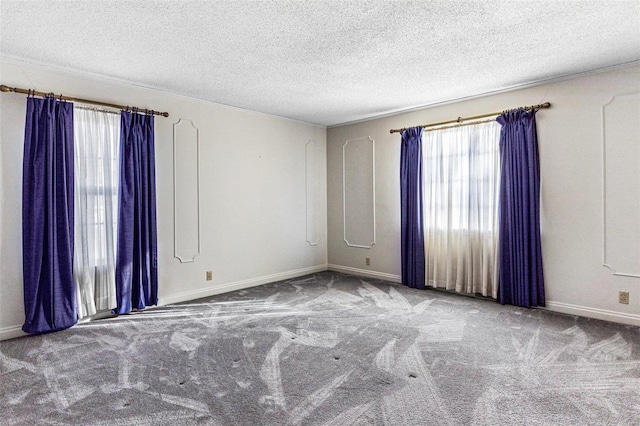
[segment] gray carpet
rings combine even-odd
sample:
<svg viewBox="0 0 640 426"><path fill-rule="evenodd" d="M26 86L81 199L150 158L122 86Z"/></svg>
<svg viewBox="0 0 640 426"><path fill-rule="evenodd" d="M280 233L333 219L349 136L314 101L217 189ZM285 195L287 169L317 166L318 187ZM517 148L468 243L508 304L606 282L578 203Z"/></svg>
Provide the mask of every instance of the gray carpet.
<svg viewBox="0 0 640 426"><path fill-rule="evenodd" d="M640 425L640 328L510 306L440 292L413 290L397 284L326 272L125 316L81 324L63 332L11 340L0 343L0 424L156 425L204 424L209 425L600 425Z"/></svg>

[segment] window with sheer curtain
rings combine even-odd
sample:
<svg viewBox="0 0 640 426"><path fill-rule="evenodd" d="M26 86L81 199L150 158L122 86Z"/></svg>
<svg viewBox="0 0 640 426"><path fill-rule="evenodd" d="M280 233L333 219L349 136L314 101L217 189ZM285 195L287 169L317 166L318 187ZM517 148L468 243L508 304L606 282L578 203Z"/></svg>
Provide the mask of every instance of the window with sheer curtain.
<svg viewBox="0 0 640 426"><path fill-rule="evenodd" d="M478 124L447 128L424 132L422 138L423 168L423 184L425 260L425 285L466 293L479 293L485 296L497 297L498 258L497 254L498 232L498 206L500 163L499 147L500 125L494 121Z"/></svg>
<svg viewBox="0 0 640 426"><path fill-rule="evenodd" d="M120 115L98 110L74 107L74 141L75 181L74 185L75 205L75 235L74 276L77 287L78 314L80 318L94 314L100 310L116 308L115 279L115 255L117 228Z"/></svg>

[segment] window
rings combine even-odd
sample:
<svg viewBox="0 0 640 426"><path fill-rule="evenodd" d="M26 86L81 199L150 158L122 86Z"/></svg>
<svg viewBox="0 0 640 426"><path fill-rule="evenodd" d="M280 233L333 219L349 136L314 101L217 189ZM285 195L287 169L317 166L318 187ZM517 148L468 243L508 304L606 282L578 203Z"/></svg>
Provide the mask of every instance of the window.
<svg viewBox="0 0 640 426"><path fill-rule="evenodd" d="M480 124L454 127L424 132L422 141L423 159L423 203L427 286L451 288L461 292L489 294L494 292L497 279L497 223L500 166L499 145L500 125L495 121Z"/></svg>
<svg viewBox="0 0 640 426"><path fill-rule="evenodd" d="M495 224L494 218L497 207L497 196L499 180L499 135L500 127L498 123L491 122L477 125L457 127L423 133L423 169L425 198L425 211L430 212L426 222L427 227L435 229L459 229L493 231Z"/></svg>
<svg viewBox="0 0 640 426"><path fill-rule="evenodd" d="M119 177L119 142L120 124L119 115L97 110L75 106L74 113L75 233L74 275L78 288L78 306L81 317L94 314L98 310L115 308L115 244L117 232L118 185Z"/></svg>

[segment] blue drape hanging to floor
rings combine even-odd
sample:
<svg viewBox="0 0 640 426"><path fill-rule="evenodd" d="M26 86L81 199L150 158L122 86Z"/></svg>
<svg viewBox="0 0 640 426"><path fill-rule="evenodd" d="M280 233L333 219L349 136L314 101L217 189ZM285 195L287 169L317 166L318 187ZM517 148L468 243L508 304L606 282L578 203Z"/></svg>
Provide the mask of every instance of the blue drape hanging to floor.
<svg viewBox="0 0 640 426"><path fill-rule="evenodd" d="M501 173L499 226L500 273L499 280L499 303L528 307L545 306L545 300L540 231L540 172L535 114L536 110L527 111L521 109L506 112L497 118L502 127L500 138Z"/></svg>
<svg viewBox="0 0 640 426"><path fill-rule="evenodd" d="M121 116L120 171L118 227L116 269L116 290L117 306L114 312L120 314L130 313L132 309L143 309L148 306L157 304L157 242L156 219L155 170L154 137L154 116L122 111Z"/></svg>
<svg viewBox="0 0 640 426"><path fill-rule="evenodd" d="M402 283L408 287L425 289L425 260L423 222L422 177L422 127L416 127L402 131L400 173L401 195L401 273Z"/></svg>
<svg viewBox="0 0 640 426"><path fill-rule="evenodd" d="M25 332L37 334L61 330L74 325L77 321L75 286L73 276L74 226L73 121L73 104L50 98L41 99L28 97L27 102L23 165L23 189L22 212L23 234L23 271L25 322L22 328Z"/></svg>

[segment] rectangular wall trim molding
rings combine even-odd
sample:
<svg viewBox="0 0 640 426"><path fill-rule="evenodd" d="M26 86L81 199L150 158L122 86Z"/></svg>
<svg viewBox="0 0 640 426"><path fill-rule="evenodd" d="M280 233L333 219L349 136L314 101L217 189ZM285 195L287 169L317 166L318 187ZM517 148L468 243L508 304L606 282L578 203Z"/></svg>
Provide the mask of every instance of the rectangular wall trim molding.
<svg viewBox="0 0 640 426"><path fill-rule="evenodd" d="M192 120L181 118L173 125L173 172L174 186L173 190L174 202L174 256L182 263L194 262L196 257L201 254L200 227L200 155L199 130Z"/></svg>
<svg viewBox="0 0 640 426"><path fill-rule="evenodd" d="M347 246L369 249L376 243L376 222L375 181L375 141L370 136L347 140L343 146L343 167L342 171L343 191L343 239Z"/></svg>
<svg viewBox="0 0 640 426"><path fill-rule="evenodd" d="M614 275L640 278L640 244L638 237L640 230L640 183L637 179L637 173L640 168L640 124L636 121L640 105L640 90L616 95L601 107L602 121L602 130L603 226L603 266L609 268Z"/></svg>

